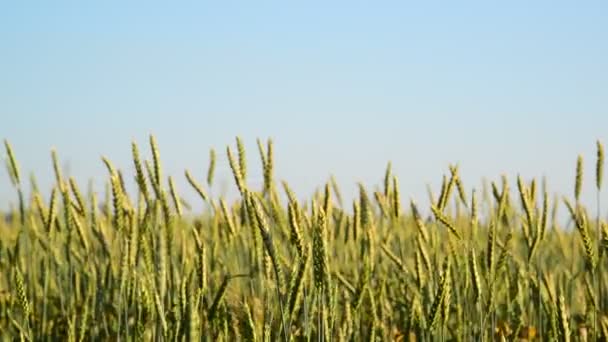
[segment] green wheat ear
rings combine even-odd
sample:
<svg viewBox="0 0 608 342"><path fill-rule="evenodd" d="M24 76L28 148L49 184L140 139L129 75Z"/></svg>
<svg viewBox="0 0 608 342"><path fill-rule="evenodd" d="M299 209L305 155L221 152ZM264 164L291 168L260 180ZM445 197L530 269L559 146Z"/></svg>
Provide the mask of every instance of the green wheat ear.
<svg viewBox="0 0 608 342"><path fill-rule="evenodd" d="M230 167L231 169L238 189L241 194L245 194L246 189L245 184L244 178L243 178L240 167L233 154L229 146L226 149L228 158L229 160Z"/></svg>
<svg viewBox="0 0 608 342"><path fill-rule="evenodd" d="M160 159L160 155L156 139L154 135L150 135L149 140L150 147L152 152L154 172L154 178L157 184L161 184L162 180L162 171Z"/></svg>
<svg viewBox="0 0 608 342"><path fill-rule="evenodd" d="M603 177L604 159L604 147L602 143L598 140L597 143L597 154L596 175L596 186L598 190L601 188L602 184Z"/></svg>
<svg viewBox="0 0 608 342"><path fill-rule="evenodd" d="M170 189L170 193L178 216L182 216L182 211L181 200L178 195L175 186L172 176L168 176L168 181Z"/></svg>
<svg viewBox="0 0 608 342"><path fill-rule="evenodd" d="M204 189L194 178L188 170L185 170L184 173L186 178L188 182L201 198L202 200L206 202L210 199L208 195Z"/></svg>
<svg viewBox="0 0 608 342"><path fill-rule="evenodd" d="M460 176L458 175L459 176L455 179L458 193L461 200L464 205L467 206L468 204L465 189Z"/></svg>
<svg viewBox="0 0 608 342"><path fill-rule="evenodd" d="M475 303L480 303L482 294L481 279L479 274L477 265L475 249L471 248L469 256L470 262L472 281L475 299Z"/></svg>
<svg viewBox="0 0 608 342"><path fill-rule="evenodd" d="M318 208L313 229L313 273L315 286L319 289L327 290L329 275L329 269L326 244L326 226L327 222L325 214L321 208Z"/></svg>
<svg viewBox="0 0 608 342"><path fill-rule="evenodd" d="M577 202L579 201L582 187L583 177L583 159L582 155L579 155L577 159L576 168L575 189L575 198Z"/></svg>
<svg viewBox="0 0 608 342"><path fill-rule="evenodd" d="M608 252L608 225L605 221L601 221L600 226L602 240L601 241L601 248L600 253L604 254Z"/></svg>
<svg viewBox="0 0 608 342"><path fill-rule="evenodd" d="M297 205L293 203L288 203L288 217L291 235L291 242L295 247L300 257L303 257L304 251L304 245L303 245L299 222L299 217Z"/></svg>
<svg viewBox="0 0 608 342"><path fill-rule="evenodd" d="M15 187L18 187L20 183L20 176L19 167L14 154L11 146L8 140L4 140L4 143L5 147L8 157L8 163L9 175L11 179L11 181Z"/></svg>
<svg viewBox="0 0 608 342"><path fill-rule="evenodd" d="M323 205L323 210L325 214L328 219L331 218L332 212L332 202L330 185L328 182L325 186L324 190Z"/></svg>
<svg viewBox="0 0 608 342"><path fill-rule="evenodd" d="M84 217L86 209L84 198L81 193L74 178L70 176L69 181L70 189L76 200L76 201L78 208L77 210L80 215Z"/></svg>
<svg viewBox="0 0 608 342"><path fill-rule="evenodd" d="M150 194L148 190L146 179L144 174L139 151L137 144L133 140L132 145L132 155L136 173L136 181L140 191L143 195L146 203L150 204Z"/></svg>
<svg viewBox="0 0 608 342"><path fill-rule="evenodd" d="M557 304L556 302L558 316L560 325L559 330L562 340L563 341L569 342L570 340L569 316L566 306L566 302L562 290L560 290L557 299Z"/></svg>
<svg viewBox="0 0 608 342"><path fill-rule="evenodd" d="M340 189L334 175L331 175L330 177L330 181L332 189L335 195L337 201L341 208L343 204L343 201Z"/></svg>
<svg viewBox="0 0 608 342"><path fill-rule="evenodd" d="M265 192L269 192L273 190L273 185L274 163L274 147L272 139L268 139L267 144L267 154L265 159L266 161L264 171L264 188Z"/></svg>
<svg viewBox="0 0 608 342"><path fill-rule="evenodd" d="M210 188L213 184L216 164L216 153L214 149L212 148L209 153L209 165L207 175L207 184Z"/></svg>
<svg viewBox="0 0 608 342"><path fill-rule="evenodd" d="M434 206L432 206L431 209L436 219L447 227L449 231L453 234L461 241L462 237L456 228L453 222L446 216L437 208Z"/></svg>
<svg viewBox="0 0 608 342"><path fill-rule="evenodd" d="M245 148L242 140L240 137L236 137L237 148L239 164L242 178L245 180L247 179L247 166Z"/></svg>
<svg viewBox="0 0 608 342"><path fill-rule="evenodd" d="M398 219L400 217L401 209L401 199L399 186L399 182L397 176L395 176L397 175L393 176L393 195L392 200L393 198L392 205L393 213L394 217Z"/></svg>
<svg viewBox="0 0 608 342"><path fill-rule="evenodd" d="M18 302L24 314L24 317L28 317L31 312L31 307L27 297L24 280L21 271L17 269L15 275L15 279L17 286L17 296Z"/></svg>
<svg viewBox="0 0 608 342"><path fill-rule="evenodd" d="M391 190L391 185L392 167L392 163L389 161L386 168L384 180L384 197L388 197Z"/></svg>
<svg viewBox="0 0 608 342"><path fill-rule="evenodd" d="M450 279L450 261L447 257L443 265L443 273L440 278L440 282L439 287L434 297L432 306L431 306L428 319L431 330L434 330L438 323L442 312L441 307L443 306L449 295Z"/></svg>
<svg viewBox="0 0 608 342"><path fill-rule="evenodd" d="M53 164L54 174L55 172L56 181L59 187L62 188L63 186L63 181L62 172L60 167L56 150L53 148L51 151L51 155Z"/></svg>

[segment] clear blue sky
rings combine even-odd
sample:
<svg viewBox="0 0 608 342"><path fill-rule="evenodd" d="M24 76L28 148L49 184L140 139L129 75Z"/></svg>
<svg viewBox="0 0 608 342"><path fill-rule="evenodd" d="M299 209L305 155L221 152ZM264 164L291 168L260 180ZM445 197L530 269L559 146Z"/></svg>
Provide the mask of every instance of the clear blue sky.
<svg viewBox="0 0 608 342"><path fill-rule="evenodd" d="M608 2L563 1L367 1L280 1L215 2L59 1L7 1L0 4L0 137L11 140L24 173L35 172L44 190L53 182L49 151L53 145L83 187L89 179L106 175L99 157L105 154L124 170L131 170L130 142L134 139L146 147L148 132L157 135L167 174L177 176L182 192L194 196L182 180L185 167L204 178L210 146L221 152L217 179L233 187L225 158L225 148L239 134L247 141L252 167L257 157L255 137L272 137L276 144L277 178L288 180L303 197L334 173L347 193L354 193L356 181L379 185L386 162L391 159L406 198L412 196L426 204L425 184L437 186L449 163L460 163L465 185L479 187L482 176L496 180L501 173L529 177L547 175L551 189L572 196L574 165L578 152L585 155L587 178L585 189L590 199L596 138L608 142ZM4 207L15 198L6 173L0 175L0 207ZM250 182L259 185L262 172L252 169Z"/></svg>

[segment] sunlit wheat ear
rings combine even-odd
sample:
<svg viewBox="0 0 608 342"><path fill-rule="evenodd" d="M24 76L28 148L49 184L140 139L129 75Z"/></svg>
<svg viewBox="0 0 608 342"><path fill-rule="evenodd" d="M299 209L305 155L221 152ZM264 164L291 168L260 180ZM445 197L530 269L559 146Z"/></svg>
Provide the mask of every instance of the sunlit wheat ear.
<svg viewBox="0 0 608 342"><path fill-rule="evenodd" d="M491 184L492 195L495 201L495 202L500 203L501 196L501 192L499 191L498 187L495 182L492 181Z"/></svg>
<svg viewBox="0 0 608 342"><path fill-rule="evenodd" d="M301 233L299 222L299 217L298 210L295 204L291 203L288 206L288 218L290 227L291 235L291 243L295 246L299 256L303 257L304 252L304 248Z"/></svg>
<svg viewBox="0 0 608 342"><path fill-rule="evenodd" d="M476 236L479 223L478 209L477 198L476 190L474 188L471 193L471 222L470 220L471 228L471 238L474 238Z"/></svg>
<svg viewBox="0 0 608 342"><path fill-rule="evenodd" d="M84 216L85 214L86 208L84 198L81 193L74 178L70 177L69 179L70 189L73 195L76 200L77 208L77 210L80 216Z"/></svg>
<svg viewBox="0 0 608 342"><path fill-rule="evenodd" d="M214 149L212 147L209 152L209 164L207 174L207 184L210 188L213 184L216 164L216 153Z"/></svg>
<svg viewBox="0 0 608 342"><path fill-rule="evenodd" d="M170 175L168 178L169 188L171 196L177 215L180 216L182 215L182 208L181 204L180 199L177 193L173 179Z"/></svg>
<svg viewBox="0 0 608 342"><path fill-rule="evenodd" d="M277 286L280 290L283 286L283 273L279 263L279 261L275 247L270 232L270 227L267 220L266 215L263 210L261 206L256 199L252 193L247 192L248 201L248 205L252 206L254 211L257 222L257 225L260 231L266 251L270 257L275 272L276 278Z"/></svg>
<svg viewBox="0 0 608 342"><path fill-rule="evenodd" d="M425 275L423 267L422 257L419 250L416 250L414 257L415 276L417 288L418 290L422 290L424 285L424 275Z"/></svg>
<svg viewBox="0 0 608 342"><path fill-rule="evenodd" d="M117 176L117 172L116 169L112 163L107 157L103 156L101 157L102 161L106 167L110 176Z"/></svg>
<svg viewBox="0 0 608 342"><path fill-rule="evenodd" d="M241 335L244 340L252 342L257 342L256 327L256 323L254 319L254 315L252 309L246 300L243 300L243 313L244 317L241 320Z"/></svg>
<svg viewBox="0 0 608 342"><path fill-rule="evenodd" d="M573 207L571 203L564 197L564 202L569 211L572 219L575 223L577 229L581 237L583 244L585 253L587 268L592 271L595 265L595 256L591 238L588 228L588 223L585 212L581 209L577 207Z"/></svg>
<svg viewBox="0 0 608 342"><path fill-rule="evenodd" d="M430 329L434 330L439 322L442 313L441 309L448 293L450 284L450 263L449 259L445 259L443 267L443 273L440 278L440 282L439 287L433 299L432 305L429 312L428 320Z"/></svg>
<svg viewBox="0 0 608 342"><path fill-rule="evenodd" d="M83 248L85 252L89 252L89 243L83 226L81 220L80 222L80 218L75 215L75 213L71 212L70 216L73 222L77 232L80 241ZM69 207L67 210L74 211L73 207Z"/></svg>
<svg viewBox="0 0 608 342"><path fill-rule="evenodd" d="M4 140L4 143L8 158L8 166L9 174L11 181L15 187L19 186L20 182L20 176L19 167L14 154L11 146L8 140Z"/></svg>
<svg viewBox="0 0 608 342"><path fill-rule="evenodd" d="M386 168L384 180L384 197L388 198L389 195L391 191L391 185L392 167L392 163L389 161Z"/></svg>
<svg viewBox="0 0 608 342"><path fill-rule="evenodd" d="M603 179L604 159L605 155L604 154L604 147L602 143L598 140L596 143L597 147L597 153L596 174L596 187L598 190L601 188Z"/></svg>
<svg viewBox="0 0 608 342"><path fill-rule="evenodd" d="M422 236L423 240L427 243L429 243L429 234L426 226L422 218L415 202L413 199L410 199L410 206L412 213L413 219L414 217L416 227L418 231Z"/></svg>
<svg viewBox="0 0 608 342"><path fill-rule="evenodd" d="M381 244L381 249L386 255L403 273L408 274L409 272L407 268L400 258L392 252L386 244Z"/></svg>
<svg viewBox="0 0 608 342"><path fill-rule="evenodd" d="M266 152L263 143L261 139L257 138L256 141L261 162L261 163L264 168L267 162L266 157Z"/></svg>
<svg viewBox="0 0 608 342"><path fill-rule="evenodd" d="M559 328L560 333L562 341L569 342L570 340L569 316L566 306L566 301L563 294L560 289L557 299L556 307L557 307L559 322L560 323Z"/></svg>
<svg viewBox="0 0 608 342"><path fill-rule="evenodd" d="M383 217L388 217L387 202L386 203L387 199L380 191L374 191L374 200L375 198L377 205L378 203L378 209L380 209L380 216Z"/></svg>
<svg viewBox="0 0 608 342"><path fill-rule="evenodd" d="M495 260L496 238L496 223L493 221L491 221L488 230L488 237L486 253L486 268L488 271L488 282L491 283L494 281L495 271Z"/></svg>
<svg viewBox="0 0 608 342"><path fill-rule="evenodd" d="M301 295L303 291L303 287L310 257L310 248L307 248L306 252L302 255L298 257L297 272L292 272L292 278L290 284L288 300L287 305L288 309L287 314L289 321L293 320L294 315L297 311L298 306L301 299Z"/></svg>
<svg viewBox="0 0 608 342"><path fill-rule="evenodd" d="M501 173L501 183L503 191L504 192L506 191L507 194L509 194L509 192L508 190L510 189L507 175L503 173L502 175Z"/></svg>
<svg viewBox="0 0 608 342"><path fill-rule="evenodd" d="M282 186L290 204L297 204L298 200L297 201L297 197L293 191L289 186L289 184L285 181L281 181Z"/></svg>
<svg viewBox="0 0 608 342"><path fill-rule="evenodd" d="M552 276L545 272L542 272L542 277L541 277L543 285L545 286L549 299L553 304L557 304L557 299L555 285Z"/></svg>
<svg viewBox="0 0 608 342"><path fill-rule="evenodd" d="M417 234L416 244L418 249L417 249L424 263L426 270L430 272L431 271L433 270L428 252L426 248L426 244L421 237L421 234Z"/></svg>
<svg viewBox="0 0 608 342"><path fill-rule="evenodd" d="M155 138L154 135L150 135L149 138L150 149L151 149L153 159L154 175L155 180L157 184L161 184L163 178L162 175L162 171L160 159L160 155L157 143Z"/></svg>
<svg viewBox="0 0 608 342"><path fill-rule="evenodd" d="M444 201L444 197L446 192L448 180L446 175L444 174L442 177L441 187L440 189L439 196L435 204L435 206L440 209ZM433 199L432 201L431 199L431 203L434 203Z"/></svg>
<svg viewBox="0 0 608 342"><path fill-rule="evenodd" d="M164 300L167 289L167 265L169 257L168 256L168 244L167 233L168 229L167 224L160 224L158 234L158 244L156 249L157 255L156 275L157 285L160 297Z"/></svg>
<svg viewBox="0 0 608 342"><path fill-rule="evenodd" d="M313 271L315 286L321 289L327 289L329 274L329 267L327 258L326 241L325 234L326 236L326 225L327 223L325 214L321 208L317 212L313 229Z"/></svg>
<svg viewBox="0 0 608 342"><path fill-rule="evenodd" d="M539 231L540 229L540 235L539 239L544 240L546 234L548 217L549 201L547 190L546 189L543 193L543 203L540 222L539 224L540 226Z"/></svg>
<svg viewBox="0 0 608 342"><path fill-rule="evenodd" d="M334 175L331 175L330 178L330 183L333 191L336 197L336 199L338 203L342 208L343 204L343 200L341 192L336 179L335 179Z"/></svg>
<svg viewBox="0 0 608 342"><path fill-rule="evenodd" d="M532 207L536 207L536 203L537 183L535 178L533 178L530 182L528 193L529 201L530 202Z"/></svg>
<svg viewBox="0 0 608 342"><path fill-rule="evenodd" d="M458 165L451 165L449 168L455 183L459 197L462 203L466 206L468 206L468 201L467 201L465 189L460 176L459 173L459 169Z"/></svg>
<svg viewBox="0 0 608 342"><path fill-rule="evenodd" d="M247 168L246 153L243 141L240 137L236 137L237 148L240 171L242 177L245 181L247 178Z"/></svg>
<svg viewBox="0 0 608 342"><path fill-rule="evenodd" d="M392 209L394 217L398 219L400 217L401 211L401 199L399 187L399 184L397 176L393 176L393 188L392 205Z"/></svg>
<svg viewBox="0 0 608 342"><path fill-rule="evenodd" d="M329 183L327 183L324 188L323 207L324 212L329 221L330 218L331 220L332 214L332 203L331 192Z"/></svg>
<svg viewBox="0 0 608 342"><path fill-rule="evenodd" d="M220 206L228 227L230 234L233 235L236 233L236 228L230 211L228 208L228 206L223 198L221 198L220 201Z"/></svg>
<svg viewBox="0 0 608 342"><path fill-rule="evenodd" d="M525 185L521 177L518 175L517 179L517 183L520 196L521 203L523 208L526 215L528 229L532 229L534 220L534 215L528 190Z"/></svg>
<svg viewBox="0 0 608 342"><path fill-rule="evenodd" d="M582 239L588 266L591 271L594 271L596 264L594 246L593 248L592 239L589 230L589 226L586 214L583 210L579 210L579 219L577 222L577 229L579 230Z"/></svg>
<svg viewBox="0 0 608 342"><path fill-rule="evenodd" d="M63 203L64 223L69 236L69 234L71 234L73 226L72 213L70 209L71 209L70 203L70 199L66 188L64 188L61 192Z"/></svg>
<svg viewBox="0 0 608 342"><path fill-rule="evenodd" d="M53 165L53 169L55 174L56 181L59 187L63 187L63 178L61 168L59 164L59 162L56 150L53 148L51 151L51 156Z"/></svg>
<svg viewBox="0 0 608 342"><path fill-rule="evenodd" d="M363 184L359 182L359 191L360 197L359 201L360 217L361 229L365 229L369 228L372 224L372 214L373 216L370 200L366 190Z"/></svg>
<svg viewBox="0 0 608 342"><path fill-rule="evenodd" d="M482 290L481 283L481 278L478 271L476 256L475 249L471 248L469 255L473 288L474 295L476 303L481 303Z"/></svg>
<svg viewBox="0 0 608 342"><path fill-rule="evenodd" d="M140 156L139 150L137 144L133 140L132 145L132 156L134 164L135 170L136 175L135 176L136 180L139 190L143 195L146 203L149 204L151 199L146 180L141 161Z"/></svg>
<svg viewBox="0 0 608 342"><path fill-rule="evenodd" d="M600 253L607 253L608 251L608 225L605 221L601 221L600 225L602 241L601 239L601 248Z"/></svg>
<svg viewBox="0 0 608 342"><path fill-rule="evenodd" d="M272 139L268 139L267 144L267 150L266 161L264 171L264 180L265 186L264 188L265 192L271 192L273 184L274 164L274 147Z"/></svg>
<svg viewBox="0 0 608 342"><path fill-rule="evenodd" d="M583 279L584 284L585 292L587 299L590 303L594 310L598 310L598 302L594 287L591 282L591 281L590 277L584 277L584 281Z"/></svg>
<svg viewBox="0 0 608 342"><path fill-rule="evenodd" d="M577 159L576 168L575 188L574 195L575 193L575 197L577 204L579 201L582 187L583 177L583 159L582 155L579 155Z"/></svg>
<svg viewBox="0 0 608 342"><path fill-rule="evenodd" d="M48 214L45 222L44 222L47 233L51 233L53 227L55 222L57 206L57 187L53 187L52 191L51 192L49 204Z"/></svg>
<svg viewBox="0 0 608 342"><path fill-rule="evenodd" d="M196 229L192 229L193 237L194 235L196 245L197 253L197 258L196 262L198 281L198 288L200 293L206 295L208 274L207 263L206 249L199 236Z"/></svg>
<svg viewBox="0 0 608 342"><path fill-rule="evenodd" d="M44 204L43 201L42 196L38 193L34 193L33 195L33 199L36 210L38 213L39 218L43 225L44 226L46 226L46 219L48 214Z"/></svg>
<svg viewBox="0 0 608 342"><path fill-rule="evenodd" d="M445 209L449 201L452 194L453 190L456 180L455 176L451 176L445 186L443 195L441 198L441 202L439 208L442 212Z"/></svg>
<svg viewBox="0 0 608 342"><path fill-rule="evenodd" d="M19 269L15 269L15 280L17 287L17 299L22 311L27 320L31 312L31 307L29 301L27 297L27 293L25 288L25 284L22 273Z"/></svg>
<svg viewBox="0 0 608 342"><path fill-rule="evenodd" d="M118 179L121 191L124 195L125 199L125 204L129 204L130 206L130 200L127 194L126 185L126 183L125 183L122 171L119 169L117 170L116 171L116 175Z"/></svg>
<svg viewBox="0 0 608 342"><path fill-rule="evenodd" d="M186 328L186 341L193 341L200 340L202 336L200 329L200 322L201 318L199 314L199 309L201 298L202 297L200 291L196 290L193 290L191 286L187 286L185 294L186 304L184 316L188 317L186 319L187 321L185 326ZM189 277L188 284L192 283L191 277Z"/></svg>
<svg viewBox="0 0 608 342"><path fill-rule="evenodd" d="M460 234L456 228L453 222L446 216L437 208L434 206L432 206L431 209L437 220L446 226L450 232L454 235L459 239L463 239L462 238Z"/></svg>
<svg viewBox="0 0 608 342"><path fill-rule="evenodd" d="M356 291L357 291L355 287L350 281L346 279L342 273L338 272L334 272L333 275L340 284L346 288L347 292L353 295L356 295Z"/></svg>
<svg viewBox="0 0 608 342"><path fill-rule="evenodd" d="M221 284L214 297L212 306L209 310L208 317L208 321L212 322L216 316L218 312L219 306L221 302L224 298L225 297L228 286L231 279L230 276L225 276Z"/></svg>
<svg viewBox="0 0 608 342"><path fill-rule="evenodd" d="M445 327L449 321L452 297L452 291L451 286L452 280L451 278L447 279L448 285L442 302L442 306L441 321L443 326ZM439 275L442 277L451 277L451 273L450 271L451 265L447 263L447 269L444 268L443 272ZM440 282L444 280L440 278Z"/></svg>
<svg viewBox="0 0 608 342"><path fill-rule="evenodd" d="M164 191L161 191L161 195L159 200L162 211L164 222L166 226L169 230L169 233L172 226L173 220L173 216L170 207L169 202L166 191L162 190Z"/></svg>
<svg viewBox="0 0 608 342"><path fill-rule="evenodd" d="M127 236L122 238L122 244L120 262L120 271L119 288L119 292L122 297L125 288L127 285L128 279L129 263L128 265L129 257L129 248L130 244Z"/></svg>
<svg viewBox="0 0 608 342"><path fill-rule="evenodd" d="M156 310L157 315L159 319L161 328L162 328L162 334L165 335L168 333L168 325L165 316L164 308L162 303L161 300L161 296L158 291L154 291L154 302Z"/></svg>
<svg viewBox="0 0 608 342"><path fill-rule="evenodd" d="M359 204L357 201L353 201L353 211L352 228L352 232L353 240L356 241L357 239L358 234L361 229L360 227L361 225L361 212Z"/></svg>
<svg viewBox="0 0 608 342"><path fill-rule="evenodd" d="M209 198L206 192L202 186L197 182L188 170L185 170L184 174L188 182L197 193L201 199L205 202L209 200Z"/></svg>
<svg viewBox="0 0 608 342"><path fill-rule="evenodd" d="M152 186L156 199L160 199L161 191L161 184L155 181L154 169L151 163L147 160L144 163L149 182Z"/></svg>
<svg viewBox="0 0 608 342"><path fill-rule="evenodd" d="M141 281L141 286L140 290L139 299L142 305L142 315L145 317L149 317L153 315L155 311L155 306L153 297L150 291L149 280L144 277Z"/></svg>
<svg viewBox="0 0 608 342"><path fill-rule="evenodd" d="M113 223L116 229L119 231L123 228L123 198L120 184L118 178L115 174L110 176L111 188L112 193L113 213Z"/></svg>
<svg viewBox="0 0 608 342"><path fill-rule="evenodd" d="M245 183L241 173L240 167L231 150L230 147L227 147L227 154L229 161L230 167L231 169L238 189L241 194L244 194L245 189Z"/></svg>

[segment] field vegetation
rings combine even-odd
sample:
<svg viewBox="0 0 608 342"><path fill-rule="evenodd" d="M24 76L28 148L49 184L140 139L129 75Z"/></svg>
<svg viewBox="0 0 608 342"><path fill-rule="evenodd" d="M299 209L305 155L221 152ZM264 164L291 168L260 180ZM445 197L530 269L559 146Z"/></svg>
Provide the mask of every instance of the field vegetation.
<svg viewBox="0 0 608 342"><path fill-rule="evenodd" d="M388 163L383 183L372 189L359 183L357 200L345 204L335 179L329 178L310 199L301 200L285 181L274 179L273 141L258 141L258 156L263 167L263 185L256 188L249 186L247 156L242 139L225 151L240 196L236 199L212 198L207 191L214 183L216 152L211 150L207 173L184 171L184 176L198 196L196 202L186 203L176 188L172 177L164 175L158 146L153 135L148 142L149 158L143 157L137 144L132 143L133 174L116 168L108 158L100 160L107 170L107 188L100 199L95 191L83 192L77 180L63 175L55 150L51 153L56 181L50 194L41 194L32 176L30 194L23 191L25 182L11 145L5 140L6 162L15 195L14 208L0 215L0 335L3 340L48 341L132 340L137 341L437 341L522 340L594 341L608 339L608 284L607 280L608 224L599 216L604 156L602 144L597 142L596 170L597 208L585 208L580 202L584 159L578 158L573 197L554 197L541 180L518 178L514 185L503 175L480 190L468 189L459 175L458 165L448 166L439 191L430 194L431 200L418 202L402 199L398 180ZM127 192L125 180L135 179L137 194ZM559 210L564 210L570 220L559 223Z"/></svg>

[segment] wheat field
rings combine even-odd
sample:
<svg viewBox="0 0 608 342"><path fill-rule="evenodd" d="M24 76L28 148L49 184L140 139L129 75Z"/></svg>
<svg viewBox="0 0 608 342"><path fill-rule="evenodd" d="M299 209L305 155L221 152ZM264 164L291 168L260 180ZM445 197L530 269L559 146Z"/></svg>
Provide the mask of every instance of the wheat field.
<svg viewBox="0 0 608 342"><path fill-rule="evenodd" d="M174 176L164 176L159 148L153 135L149 139L149 158L144 157L136 143L132 144L133 175L125 173L104 157L100 162L107 168L106 190L100 194L80 190L78 180L64 176L55 151L51 153L56 180L51 193L42 195L32 177L30 193L23 193L25 181L10 143L5 141L7 168L14 193L13 209L0 214L0 340L47 341L400 341L528 341L537 340L582 341L608 340L608 293L607 278L608 224L600 218L600 202L604 158L603 145L598 141L594 165L598 207L588 208L580 204L584 165L582 156L577 159L573 198L552 196L542 180L517 178L516 184L509 184L505 175L481 189L467 189L455 164L446 170L440 190L430 195L431 201L404 200L399 192L399 182L388 163L383 183L372 189L359 184L357 200L346 204L333 176L308 200L302 201L285 181L274 179L273 141L257 141L263 176L263 186L250 187L246 152L241 138L220 154L211 149L206 179L186 170L183 175L198 196L195 203L187 203L176 189ZM217 155L227 156L239 196L235 199L213 198L208 190L214 183ZM128 193L124 181L135 179L137 194ZM564 211L569 219L561 222L557 211ZM189 208L208 208L197 214Z"/></svg>

